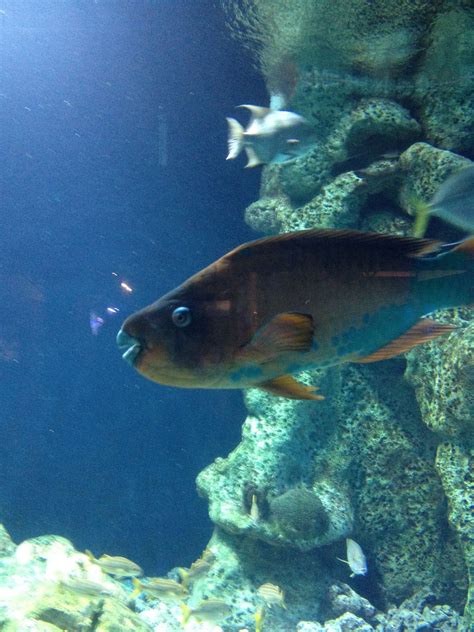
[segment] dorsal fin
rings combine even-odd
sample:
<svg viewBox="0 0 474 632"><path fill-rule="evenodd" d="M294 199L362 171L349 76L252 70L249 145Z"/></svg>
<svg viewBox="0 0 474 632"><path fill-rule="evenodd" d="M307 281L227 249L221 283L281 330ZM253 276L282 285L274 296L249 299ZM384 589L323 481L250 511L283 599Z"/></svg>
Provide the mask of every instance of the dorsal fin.
<svg viewBox="0 0 474 632"><path fill-rule="evenodd" d="M415 257L437 252L441 245L441 242L434 240L383 234L344 229L340 230L332 229L308 229L310 230L297 231L260 239L243 244L228 253L225 257L234 257L258 246L272 245L277 243L282 244L307 246L317 248L319 243L326 243L330 241L351 244L357 244L368 247L376 245L382 247L388 252L395 251L400 255Z"/></svg>
<svg viewBox="0 0 474 632"><path fill-rule="evenodd" d="M243 104L236 107L240 108L244 108L249 110L251 114L252 119L264 118L266 116L272 111L271 109L263 106L259 106L247 104Z"/></svg>

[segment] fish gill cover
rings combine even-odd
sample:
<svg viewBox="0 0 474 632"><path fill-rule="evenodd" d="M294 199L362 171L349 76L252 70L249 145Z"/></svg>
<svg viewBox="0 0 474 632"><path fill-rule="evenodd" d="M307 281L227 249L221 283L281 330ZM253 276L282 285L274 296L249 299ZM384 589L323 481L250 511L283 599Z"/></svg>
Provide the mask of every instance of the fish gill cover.
<svg viewBox="0 0 474 632"><path fill-rule="evenodd" d="M9 105L3 127L9 152L8 168L2 174L9 186L4 248L5 334L0 342L6 377L2 382L4 483L1 500L2 516L19 547L1 530L2 622L26 629L180 630L269 631L430 629L468 631L473 622L473 326L470 308L435 314L439 322L457 326L453 333L384 363L342 366L302 373L297 379L327 395L322 402L293 401L251 389L244 395L247 412L240 443L224 458L214 458L236 445L243 412L238 400L220 392L170 391L146 382L121 365L113 341L117 322L248 237L241 227L241 210L248 204L245 221L259 235L313 228L355 229L411 236L417 199L428 203L450 175L471 164L474 154L474 14L468 2L244 0L224 3L234 33L246 44L267 84L268 96L247 74L250 61L224 37L223 16L205 3L135 2L132 10L110 12L105 5L84 3L55 50L50 20L59 5L42 5L41 29L29 30L36 3L23 13L3 2L0 17L7 84L0 97ZM314 150L292 162L263 168L260 199L254 202L256 175L225 161L225 118L239 102L266 105L272 100L305 117L320 134ZM132 556L149 577L123 578L108 573L103 554ZM196 482L215 528L205 550L189 554L209 537L189 480L206 463ZM461 240L465 234L435 217L430 220L427 236L446 243ZM75 547L94 551L86 556L61 536L30 536L53 531L74 540ZM135 573L135 564L121 558L120 573ZM39 103L52 117L28 118ZM71 137L90 139L78 150ZM161 139L161 148L148 145L150 138ZM29 170L35 155L41 169ZM230 233L219 241L220 226Z"/></svg>

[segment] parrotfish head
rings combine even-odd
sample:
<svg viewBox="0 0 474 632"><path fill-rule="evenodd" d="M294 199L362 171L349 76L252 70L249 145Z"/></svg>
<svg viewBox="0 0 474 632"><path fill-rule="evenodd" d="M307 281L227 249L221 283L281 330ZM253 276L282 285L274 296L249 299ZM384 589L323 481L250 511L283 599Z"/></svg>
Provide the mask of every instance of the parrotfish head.
<svg viewBox="0 0 474 632"><path fill-rule="evenodd" d="M234 322L231 297L228 289L220 293L210 292L211 288L188 282L126 319L117 337L117 343L124 352L123 356L139 373L153 381L166 385L195 388L200 387L210 388L218 387L235 350L236 335L232 328Z"/></svg>

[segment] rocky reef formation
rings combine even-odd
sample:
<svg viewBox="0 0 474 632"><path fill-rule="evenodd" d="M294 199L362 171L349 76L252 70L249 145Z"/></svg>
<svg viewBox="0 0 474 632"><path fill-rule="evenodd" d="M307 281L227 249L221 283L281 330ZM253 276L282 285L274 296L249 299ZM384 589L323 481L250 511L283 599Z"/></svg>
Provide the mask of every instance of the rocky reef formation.
<svg viewBox="0 0 474 632"><path fill-rule="evenodd" d="M415 349L405 356L374 365L339 367L302 374L298 379L318 386L327 399L321 402L288 401L253 390L245 394L248 416L243 426L241 442L229 456L217 459L197 476L198 491L209 502L209 514L216 528L208 545L214 560L205 573L194 579L185 598L133 597L131 582L111 579L63 538L43 537L14 546L5 531L0 531L0 629L8 631L182 631L181 600L192 608L211 599L223 599L231 611L217 621L191 619L185 630L239 632L255 630L256 618L265 616L261 629L274 632L439 630L468 631L474 623L474 333L471 309L439 313L436 318L458 326L451 335ZM429 200L443 179L474 159L474 11L466 0L409 1L283 0L225 0L240 35L255 52L271 94L284 93L290 108L306 116L318 131L320 140L309 154L290 163L263 169L260 198L245 211L246 222L262 235L319 227L353 228L404 234L411 234L415 199ZM344 560L346 536L359 542L367 556L368 575L351 577ZM282 588L287 608L267 604L257 589L266 582ZM450 241L462 236L454 228L432 219L429 235ZM85 594L67 582L71 577L98 582L105 590L95 595ZM181 581L178 569L170 570L169 579Z"/></svg>
<svg viewBox="0 0 474 632"><path fill-rule="evenodd" d="M93 630L99 632L146 632L152 629L127 607L128 599L126 588L119 582L106 575L82 553L77 552L69 541L59 536L44 536L26 541L15 547L2 526L0 545L0 575L1 579L0 602L0 628L6 632L57 632L65 630L72 632Z"/></svg>
<svg viewBox="0 0 474 632"><path fill-rule="evenodd" d="M212 522L237 539L244 537L281 549L323 560L327 582L342 580L336 557L343 557L342 543L345 536L355 537L369 557L369 577L353 579L358 591L389 615L391 604L413 604L410 599L424 589L466 616L462 626L474 623L474 486L473 311L467 308L436 315L437 319L458 326L454 334L415 349L404 357L373 366L349 366L305 374L304 379L319 386L328 399L318 405L280 400L252 391L245 397L249 415L244 425L241 444L225 459L219 459L198 476L198 490L208 499ZM253 8L247 17L240 15L240 35L253 49L271 94L284 93L288 108L306 116L318 131L319 141L306 156L282 165L269 165L263 169L260 198L246 209L245 221L261 235L311 228L351 228L411 235L416 200L429 201L441 183L452 173L469 164L474 157L474 12L470 3L439 0L428 4L416 2L313 2L297 0L290 9L280 0L245 2ZM428 234L449 242L463 237L457 229L432 218ZM372 629L374 621L365 620L365 626L347 618L327 629ZM326 586L315 582L316 600L324 604ZM299 623L298 630L326 630L322 624ZM286 562L282 565L280 583L285 588ZM394 616L385 629L398 629ZM303 567L299 579L311 582ZM411 626L423 610L417 608Z"/></svg>
<svg viewBox="0 0 474 632"><path fill-rule="evenodd" d="M377 368L347 366L311 376L327 397L318 404L277 399L257 391L250 391L246 398L249 416L244 424L242 441L227 459L219 459L198 475L198 490L209 500L210 516L214 523L229 533L293 550L308 561L298 571L299 582L313 586L313 602L324 604L328 581L347 579L348 573L336 558L345 558L343 537L353 536L368 554L370 579L353 579L359 591L381 607L401 602L428 585L441 601L463 609L468 584L462 542L449 526L447 504L436 461L437 440L425 426L419 413L414 393L404 378L405 360L388 361ZM255 497L260 510L257 518L251 516L247 497L249 488ZM323 563L325 581L317 586L314 570L315 559ZM276 583L287 588L288 564L283 562ZM274 554L286 560L287 552Z"/></svg>
<svg viewBox="0 0 474 632"><path fill-rule="evenodd" d="M288 550L277 549L257 540L229 535L217 527L207 549L207 555L212 554L212 562L205 573L187 582L188 594L176 597L168 595L137 596L129 580L114 580L64 538L49 536L32 539L15 546L4 529L1 536L2 552L0 559L0 628L8 632L132 632L242 632L256 629L256 612L264 615L263 629L275 632L373 630L380 632L407 629L435 629L441 632L460 631L464 630L461 617L448 605L440 606L438 598L430 591L421 591L398 607L381 612L343 581L328 580L324 556L312 556ZM217 597L229 604L229 611L217 621L213 618L192 618L183 625L183 601L191 608ZM276 605L268 607L256 588L263 583L283 579L286 586L286 608ZM178 568L168 574L172 581L179 577ZM282 563L286 564L286 572L282 578ZM145 585L154 578L143 579Z"/></svg>

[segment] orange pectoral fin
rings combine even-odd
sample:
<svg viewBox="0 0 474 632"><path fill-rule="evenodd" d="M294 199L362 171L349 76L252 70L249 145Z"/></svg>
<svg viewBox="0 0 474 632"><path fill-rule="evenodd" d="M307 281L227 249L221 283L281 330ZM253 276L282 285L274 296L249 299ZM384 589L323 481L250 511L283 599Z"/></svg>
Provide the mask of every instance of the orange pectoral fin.
<svg viewBox="0 0 474 632"><path fill-rule="evenodd" d="M308 314L296 313L281 313L276 316L266 325L257 331L250 343L243 348L240 353L240 358L265 362L276 358L284 353L293 352L305 352L310 350L313 338L314 329L312 317Z"/></svg>
<svg viewBox="0 0 474 632"><path fill-rule="evenodd" d="M324 396L316 394L317 387L307 386L296 381L295 379L288 375L285 375L259 384L258 387L273 394L290 399L305 400L323 400Z"/></svg>
<svg viewBox="0 0 474 632"><path fill-rule="evenodd" d="M371 354L353 361L359 363L367 363L374 362L391 358L408 351L420 344L436 338L441 335L452 331L457 328L451 325L438 323L429 319L422 319L406 332L403 335Z"/></svg>

